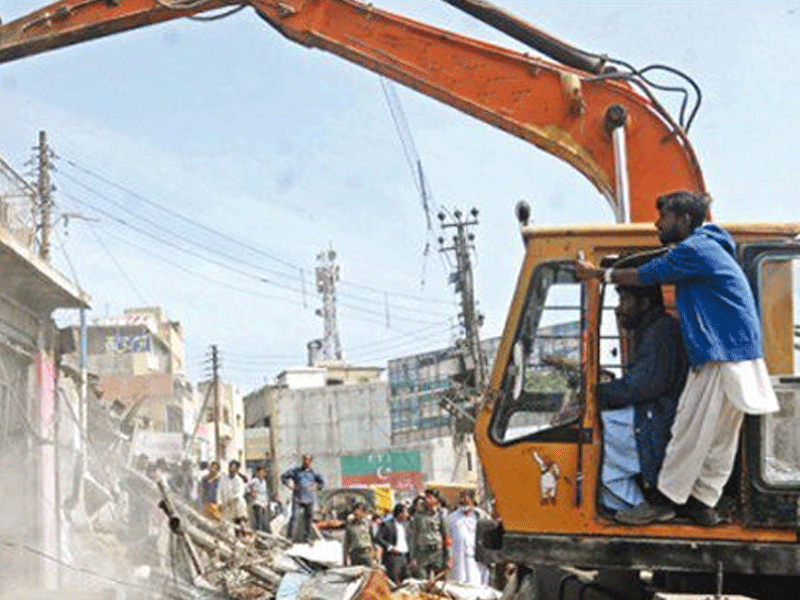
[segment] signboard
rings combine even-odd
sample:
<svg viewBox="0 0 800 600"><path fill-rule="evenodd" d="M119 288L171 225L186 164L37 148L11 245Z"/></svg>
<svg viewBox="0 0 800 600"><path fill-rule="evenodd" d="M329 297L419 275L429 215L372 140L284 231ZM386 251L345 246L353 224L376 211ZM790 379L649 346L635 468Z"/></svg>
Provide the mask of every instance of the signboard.
<svg viewBox="0 0 800 600"><path fill-rule="evenodd" d="M374 485L387 485L396 490L408 490L421 491L423 487L423 479L421 471L421 459L420 452L416 450L393 451L356 455L340 456L342 487L360 487Z"/></svg>
<svg viewBox="0 0 800 600"><path fill-rule="evenodd" d="M161 432L136 430L134 433L131 453L134 458L144 454L151 462L159 458L163 458L170 462L177 463L182 459L183 449L183 434L180 432Z"/></svg>

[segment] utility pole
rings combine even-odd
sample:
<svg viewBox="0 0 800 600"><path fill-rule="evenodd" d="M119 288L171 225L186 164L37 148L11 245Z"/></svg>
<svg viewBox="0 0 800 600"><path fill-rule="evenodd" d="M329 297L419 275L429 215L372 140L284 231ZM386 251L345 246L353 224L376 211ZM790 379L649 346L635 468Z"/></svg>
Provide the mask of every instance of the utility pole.
<svg viewBox="0 0 800 600"><path fill-rule="evenodd" d="M437 214L443 234L445 229L454 229L451 246L445 246L445 235L439 236L440 252L454 252L456 259L456 271L450 274L450 280L461 297L460 323L463 329L467 356L473 365L472 390L470 390L468 381L461 386L444 393L440 400L440 406L449 412L455 419L453 443L456 453L456 462L458 466L461 457L466 458L467 470L472 471L471 453L474 442L470 434L476 418L471 410L477 407L476 398L484 389L486 373L485 363L480 346L479 330L484 317L476 310L472 267L470 259L470 251L474 251L475 234L470 231L471 227L478 225L478 209L473 207L466 218L458 208L452 212L452 221L445 223L446 217L444 211ZM479 466L477 479L482 506L488 507L490 489L486 483L484 471ZM453 472L453 478L457 477L457 473Z"/></svg>
<svg viewBox="0 0 800 600"><path fill-rule="evenodd" d="M220 426L220 409L219 386L219 364L218 349L216 345L211 345L212 359L212 381L214 396L214 422L215 444L215 457L218 462L222 460L221 451Z"/></svg>
<svg viewBox="0 0 800 600"><path fill-rule="evenodd" d="M474 234L468 229L478 224L478 208L471 208L470 217L465 218L462 212L458 209L453 212L453 221L445 223L446 217L445 212L440 212L438 216L442 230L450 228L455 230L451 246L445 246L445 236L439 237L440 252L455 252L457 270L450 275L450 282L454 284L456 292L460 293L461 303L460 323L464 332L467 354L470 359L474 369L474 379L473 384L475 388L481 389L485 381L485 366L480 346L479 328L483 320L483 316L476 311L475 305L473 275L470 257L470 250L474 250Z"/></svg>
<svg viewBox="0 0 800 600"><path fill-rule="evenodd" d="M323 318L324 330L324 336L322 340L322 357L327 360L342 360L342 352L336 320L336 283L339 279L339 267L335 262L336 252L331 248L318 254L317 258L319 265L316 269L316 277L317 291L322 295L323 307L316 310L316 314Z"/></svg>
<svg viewBox="0 0 800 600"><path fill-rule="evenodd" d="M46 135L46 131L39 131L39 145L35 148L38 152L37 171L37 184L39 200L39 206L41 218L41 233L39 255L44 261L49 261L50 257L50 236L52 229L52 204L50 174L51 163L50 162L50 151L47 145Z"/></svg>

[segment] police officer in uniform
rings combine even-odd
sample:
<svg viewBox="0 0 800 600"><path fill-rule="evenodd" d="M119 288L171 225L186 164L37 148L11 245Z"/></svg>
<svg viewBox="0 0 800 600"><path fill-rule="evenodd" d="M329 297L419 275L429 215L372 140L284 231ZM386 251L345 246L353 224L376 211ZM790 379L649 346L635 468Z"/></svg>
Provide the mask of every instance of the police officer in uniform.
<svg viewBox="0 0 800 600"><path fill-rule="evenodd" d="M347 520L343 548L345 566L350 565L372 566L374 551L371 525L367 517L366 507L364 503L357 502Z"/></svg>
<svg viewBox="0 0 800 600"><path fill-rule="evenodd" d="M415 511L410 527L409 546L410 556L409 569L412 576L419 579L426 579L434 576L451 567L450 548L451 544L446 516L438 501L435 490L429 489L425 491L425 501L424 506L421 510Z"/></svg>

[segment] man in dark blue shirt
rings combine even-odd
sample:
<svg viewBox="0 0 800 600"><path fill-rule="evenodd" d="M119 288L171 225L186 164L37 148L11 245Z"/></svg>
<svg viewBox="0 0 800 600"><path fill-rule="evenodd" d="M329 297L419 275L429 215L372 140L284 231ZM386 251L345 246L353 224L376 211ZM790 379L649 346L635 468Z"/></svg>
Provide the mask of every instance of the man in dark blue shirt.
<svg viewBox="0 0 800 600"><path fill-rule="evenodd" d="M603 423L603 460L601 502L608 510L615 511L642 504L655 488L674 418L679 396L685 384L689 362L683 349L679 323L664 310L662 293L660 286L618 286L619 302L616 313L619 326L633 335L633 356L623 376L597 384L597 397Z"/></svg>
<svg viewBox="0 0 800 600"><path fill-rule="evenodd" d="M287 470L281 476L281 483L292 489L292 511L289 526L289 536L295 543L307 543L311 541L312 534L311 529L313 510L316 494L316 490L324 488L324 479L320 474L311 468L312 458L310 454L303 454L301 466Z"/></svg>

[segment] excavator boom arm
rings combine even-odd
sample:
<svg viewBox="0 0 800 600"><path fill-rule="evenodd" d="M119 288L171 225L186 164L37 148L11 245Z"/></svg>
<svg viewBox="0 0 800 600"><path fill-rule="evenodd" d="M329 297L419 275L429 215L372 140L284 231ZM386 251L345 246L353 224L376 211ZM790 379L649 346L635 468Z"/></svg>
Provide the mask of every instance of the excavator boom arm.
<svg viewBox="0 0 800 600"><path fill-rule="evenodd" d="M0 26L0 62L6 62L85 41L170 20L224 7L241 4L241 0L211 0L195 4L194 8L172 8L166 0L162 3L155 0L60 0L25 16Z"/></svg>
<svg viewBox="0 0 800 600"><path fill-rule="evenodd" d="M614 206L617 198L615 157L606 114L615 106L624 109L631 222L655 219L654 199L664 192L682 189L704 192L702 175L693 151L682 131L659 112L651 100L624 82L544 61L529 55L478 41L380 10L355 0L248 0L258 14L288 38L307 46L323 49L405 85L530 142L582 172ZM0 27L0 63L73 43L204 11L240 4L233 0L200 0L190 4L173 0L63 0Z"/></svg>

